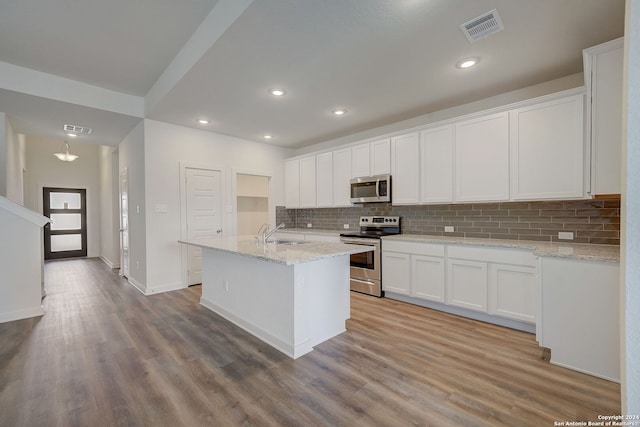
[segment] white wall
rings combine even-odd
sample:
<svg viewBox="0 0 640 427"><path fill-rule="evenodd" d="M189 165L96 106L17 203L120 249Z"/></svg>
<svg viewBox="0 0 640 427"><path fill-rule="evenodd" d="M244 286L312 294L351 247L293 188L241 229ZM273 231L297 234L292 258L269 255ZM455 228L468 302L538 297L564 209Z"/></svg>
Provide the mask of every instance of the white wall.
<svg viewBox="0 0 640 427"><path fill-rule="evenodd" d="M150 293L182 287L181 245L176 242L181 236L180 164L194 164L223 169L224 195L224 207L223 228L227 234L232 226L234 213L232 208L235 195L232 192L232 169L238 169L267 172L273 174L276 204L284 204L284 165L283 160L293 154L292 150L249 141L227 136L145 119L145 154L147 223L147 292ZM168 206L168 213L154 213L154 206L158 204Z"/></svg>
<svg viewBox="0 0 640 427"><path fill-rule="evenodd" d="M640 0L626 0L625 53L624 79L626 88L624 92L623 113L623 157L622 173L623 193L621 235L621 274L621 322L622 328L621 335L622 349L621 353L622 379L622 414L640 414L640 237L640 166L640 102L640 24Z"/></svg>
<svg viewBox="0 0 640 427"><path fill-rule="evenodd" d="M5 113L0 112L0 196L7 196L7 189L6 181L7 173L7 117Z"/></svg>
<svg viewBox="0 0 640 427"><path fill-rule="evenodd" d="M7 122L7 158L6 169L7 173L6 190L6 197L17 204L24 205L24 172L26 169L26 142L25 135L14 132L9 119Z"/></svg>
<svg viewBox="0 0 640 427"><path fill-rule="evenodd" d="M118 181L118 152L114 147L106 146L99 146L99 178L100 208L100 257L110 268L118 268L120 264L119 255L119 236L118 232L119 228Z"/></svg>
<svg viewBox="0 0 640 427"><path fill-rule="evenodd" d="M147 280L146 272L147 268L146 259L145 188L145 152L144 144L145 135L144 124L142 120L127 136L118 147L118 160L119 174L126 170L128 175L129 219L129 248L130 270L128 280L144 293Z"/></svg>
<svg viewBox="0 0 640 427"><path fill-rule="evenodd" d="M79 142L71 141L71 153L79 155L79 159L73 162L62 162L52 154L61 150L62 141L45 138L37 136L27 135L26 140L26 162L28 166L25 176L25 207L40 213L43 213L42 187L81 188L86 189L87 205L87 257L99 257L100 239L99 182L98 177L99 163L98 146L93 144L83 144Z"/></svg>
<svg viewBox="0 0 640 427"><path fill-rule="evenodd" d="M42 228L0 207L0 224L2 224L2 239L0 239L0 323L36 316L42 314L41 302L42 262Z"/></svg>

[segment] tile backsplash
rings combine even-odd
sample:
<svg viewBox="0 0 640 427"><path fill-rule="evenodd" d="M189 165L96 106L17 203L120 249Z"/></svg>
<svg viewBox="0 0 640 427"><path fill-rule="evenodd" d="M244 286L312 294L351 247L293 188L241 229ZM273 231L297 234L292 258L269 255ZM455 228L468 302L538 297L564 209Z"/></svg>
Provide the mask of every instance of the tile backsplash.
<svg viewBox="0 0 640 427"><path fill-rule="evenodd" d="M620 199L609 200L587 200L453 204L402 206L393 206L389 204L370 204L345 208L292 209L280 206L276 207L277 224L285 223L287 228L306 228L309 223L315 229L343 231L343 224L349 224L350 231L357 230L360 216L371 215L384 215L401 216L401 232L409 234L444 235L444 226L454 226L454 232L445 234L451 236L544 241L568 241L558 239L558 232L574 232L573 243L586 243L620 245Z"/></svg>

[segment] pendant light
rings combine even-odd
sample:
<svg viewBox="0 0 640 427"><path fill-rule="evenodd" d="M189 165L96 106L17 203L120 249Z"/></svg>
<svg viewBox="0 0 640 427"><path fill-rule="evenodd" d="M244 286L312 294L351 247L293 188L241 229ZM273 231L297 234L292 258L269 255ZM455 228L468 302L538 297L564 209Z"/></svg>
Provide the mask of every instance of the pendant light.
<svg viewBox="0 0 640 427"><path fill-rule="evenodd" d="M79 157L78 155L70 154L69 150L70 149L69 144L66 140L65 140L62 147L61 152L55 153L54 154L58 159L62 161L71 162L75 160Z"/></svg>

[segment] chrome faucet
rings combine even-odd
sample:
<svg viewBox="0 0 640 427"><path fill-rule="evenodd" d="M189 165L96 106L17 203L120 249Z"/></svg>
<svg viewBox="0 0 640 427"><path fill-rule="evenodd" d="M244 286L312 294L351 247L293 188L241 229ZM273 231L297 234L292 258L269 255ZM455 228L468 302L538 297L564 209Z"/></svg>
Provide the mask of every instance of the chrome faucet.
<svg viewBox="0 0 640 427"><path fill-rule="evenodd" d="M272 230L268 232L268 225L267 227L262 233L262 244L266 244L268 239L280 229L285 227L285 223L282 223L276 227ZM262 226L261 229L262 231Z"/></svg>

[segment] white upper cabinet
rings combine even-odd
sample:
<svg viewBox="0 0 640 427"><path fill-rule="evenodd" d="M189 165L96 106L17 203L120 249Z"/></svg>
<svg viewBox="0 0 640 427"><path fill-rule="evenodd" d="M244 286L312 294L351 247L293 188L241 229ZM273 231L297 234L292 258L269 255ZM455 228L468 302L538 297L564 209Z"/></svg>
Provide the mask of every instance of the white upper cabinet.
<svg viewBox="0 0 640 427"><path fill-rule="evenodd" d="M587 110L587 118L590 125L590 131L592 152L591 173L591 194L596 195L621 194L621 175L622 117L623 39L617 39L588 49L583 52L585 71L585 81L591 102Z"/></svg>
<svg viewBox="0 0 640 427"><path fill-rule="evenodd" d="M511 173L511 199L518 200L563 199L584 197L584 163L583 114L584 96L581 94L537 104L513 110L510 114Z"/></svg>
<svg viewBox="0 0 640 427"><path fill-rule="evenodd" d="M351 148L352 161L351 174L352 178L385 174L389 174L391 170L390 151L390 139L388 138L368 143L360 144Z"/></svg>
<svg viewBox="0 0 640 427"><path fill-rule="evenodd" d="M401 204L418 204L420 193L420 148L419 133L415 132L410 134L392 138L391 145L392 181L392 202L394 205Z"/></svg>
<svg viewBox="0 0 640 427"><path fill-rule="evenodd" d="M305 208L316 207L316 156L312 156L308 157L300 158L300 164L299 169L300 173L299 177L300 183L300 194L299 199L301 208Z"/></svg>
<svg viewBox="0 0 640 427"><path fill-rule="evenodd" d="M493 114L455 123L455 200L459 202L486 201L505 201L509 199L509 125L508 112Z"/></svg>
<svg viewBox="0 0 640 427"><path fill-rule="evenodd" d="M331 152L316 155L316 207L332 207L334 203L333 198L334 185L333 184L334 175L333 164L333 153Z"/></svg>
<svg viewBox="0 0 640 427"><path fill-rule="evenodd" d="M370 143L358 145L351 148L351 159L352 163L351 172L351 177L353 178L371 175L370 160Z"/></svg>
<svg viewBox="0 0 640 427"><path fill-rule="evenodd" d="M293 160L285 161L285 204L286 208L300 208L300 161L297 159Z"/></svg>
<svg viewBox="0 0 640 427"><path fill-rule="evenodd" d="M379 175L391 173L390 146L390 138L372 142L370 148L370 152L371 156L370 161L370 169L371 175Z"/></svg>
<svg viewBox="0 0 640 427"><path fill-rule="evenodd" d="M337 207L351 206L350 199L350 180L352 176L351 168L352 164L352 155L351 148L333 151L333 205Z"/></svg>
<svg viewBox="0 0 640 427"><path fill-rule="evenodd" d="M421 161L421 203L447 203L453 201L453 125L447 125L441 127L425 130L420 133L420 141L421 147L420 151Z"/></svg>

